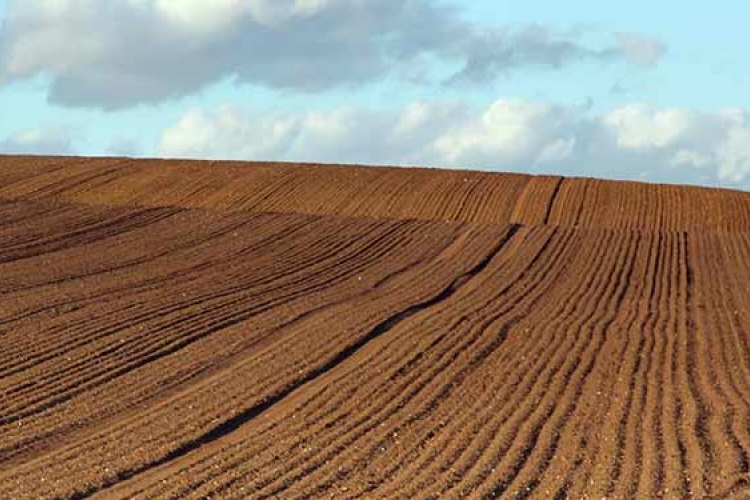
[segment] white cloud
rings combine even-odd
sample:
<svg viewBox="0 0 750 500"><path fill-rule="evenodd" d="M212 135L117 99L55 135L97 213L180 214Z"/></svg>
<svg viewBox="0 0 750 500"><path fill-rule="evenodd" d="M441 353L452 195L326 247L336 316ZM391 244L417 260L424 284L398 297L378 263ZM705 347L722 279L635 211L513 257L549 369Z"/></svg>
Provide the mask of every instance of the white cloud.
<svg viewBox="0 0 750 500"><path fill-rule="evenodd" d="M541 152L545 160L553 154L553 149L561 149L560 144L567 142L566 131L576 120L572 109L544 103L502 99L495 102L486 109L479 119L468 123L463 127L445 134L437 139L435 146L447 161L454 163L484 163L490 161L510 162L533 159L532 163L543 158L533 158Z"/></svg>
<svg viewBox="0 0 750 500"><path fill-rule="evenodd" d="M515 31L505 27L481 28L463 19L459 10L435 0L183 0L7 0L7 15L0 36L0 84L45 75L49 81L49 99L56 104L114 109L184 96L228 77L239 83L303 92L320 92L347 85L363 85L390 76L405 82L426 82L437 68L460 68L456 75L443 74L436 77L452 82L485 83L511 71L530 66L557 68L588 61L641 63L640 58L656 61L661 53L654 52L646 38L616 36L608 46L594 47L536 25ZM418 67L427 60L432 62L425 72Z"/></svg>
<svg viewBox="0 0 750 500"><path fill-rule="evenodd" d="M694 113L688 110L678 109L657 109L643 105L632 105L618 108L606 114L602 118L603 123L613 134L618 145L623 148L640 150L649 149L659 149L669 146L682 136L695 122Z"/></svg>
<svg viewBox="0 0 750 500"><path fill-rule="evenodd" d="M175 126L163 132L160 139L159 151L168 155L203 157L219 156L221 152L232 157L273 157L282 154L296 126L293 119L271 118L260 120L246 119L239 110L229 106L225 106L212 113L199 109L190 110Z"/></svg>
<svg viewBox="0 0 750 500"><path fill-rule="evenodd" d="M269 110L245 110L237 106L225 106L213 111L197 108L190 111L160 135L158 154L166 156L358 163L424 165L506 171L543 172L668 182L715 183L733 186L750 186L750 130L747 111L740 109L724 109L711 112L678 108L657 108L636 104L619 107L603 113L595 113L587 106L563 106L523 100L500 99L483 109L474 109L460 102L416 102L404 107L381 110L347 107L312 113L282 113Z"/></svg>
<svg viewBox="0 0 750 500"><path fill-rule="evenodd" d="M258 17L263 18L268 15L265 11L270 10L270 6L266 7L266 2L244 2L237 0L213 0L209 2L202 0L132 0L139 8L154 9L157 14L169 23L185 29L191 34L206 35L213 34L231 26L233 21L249 12L253 12L252 5L258 12Z"/></svg>
<svg viewBox="0 0 750 500"><path fill-rule="evenodd" d="M52 155L61 154L67 154L72 152L72 142L70 134L66 129L60 128L49 127L47 128L40 128L19 130L0 142L0 152L24 154L48 154Z"/></svg>
<svg viewBox="0 0 750 500"><path fill-rule="evenodd" d="M237 106L225 105L214 111L197 108L190 110L173 126L163 131L159 139L158 154L166 156L249 159L257 158L344 162L364 162L387 163L395 161L404 162L425 158L420 151L420 144L427 145L438 130L428 123L443 125L446 119L456 115L457 105L449 103L434 105L417 103L402 109L393 111L380 111L343 107L324 112L313 112L297 114L262 111L247 113Z"/></svg>
<svg viewBox="0 0 750 500"><path fill-rule="evenodd" d="M729 129L727 137L720 145L717 152L719 171L718 175L720 180L735 183L743 182L750 174L750 127L746 126L733 127Z"/></svg>
<svg viewBox="0 0 750 500"><path fill-rule="evenodd" d="M192 34L205 35L215 34L240 24L247 19L262 26L271 27L283 22L287 22L296 17L307 18L323 12L335 4L335 0L213 0L209 2L202 0L129 0L135 5L141 8L151 9L166 21L185 29Z"/></svg>

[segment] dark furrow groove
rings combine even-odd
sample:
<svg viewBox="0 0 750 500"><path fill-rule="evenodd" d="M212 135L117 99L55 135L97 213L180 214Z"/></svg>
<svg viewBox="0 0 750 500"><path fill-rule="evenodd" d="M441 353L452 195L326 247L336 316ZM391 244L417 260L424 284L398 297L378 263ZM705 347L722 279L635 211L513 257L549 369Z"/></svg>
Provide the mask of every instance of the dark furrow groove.
<svg viewBox="0 0 750 500"><path fill-rule="evenodd" d="M543 221L543 225L549 225L549 222L555 201L561 189L563 183L563 179L564 178L560 177L557 182L556 186L551 195L547 205L545 216Z"/></svg>

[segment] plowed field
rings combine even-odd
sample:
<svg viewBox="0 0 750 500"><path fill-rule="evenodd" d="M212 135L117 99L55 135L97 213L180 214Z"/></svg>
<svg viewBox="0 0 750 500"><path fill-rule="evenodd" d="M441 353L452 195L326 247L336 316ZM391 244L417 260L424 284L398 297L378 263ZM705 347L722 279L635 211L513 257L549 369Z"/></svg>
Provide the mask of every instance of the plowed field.
<svg viewBox="0 0 750 500"><path fill-rule="evenodd" d="M584 179L403 168L0 156L0 499L353 498L572 498L750 498L750 194L735 191Z"/></svg>

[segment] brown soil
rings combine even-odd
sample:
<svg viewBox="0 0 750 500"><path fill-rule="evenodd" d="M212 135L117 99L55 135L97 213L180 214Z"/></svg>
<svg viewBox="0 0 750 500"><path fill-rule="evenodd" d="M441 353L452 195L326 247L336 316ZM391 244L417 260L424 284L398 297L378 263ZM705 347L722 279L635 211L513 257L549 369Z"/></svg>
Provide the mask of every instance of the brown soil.
<svg viewBox="0 0 750 500"><path fill-rule="evenodd" d="M750 487L750 194L734 191L580 179L419 169L0 156L0 499L161 498L748 498Z"/></svg>

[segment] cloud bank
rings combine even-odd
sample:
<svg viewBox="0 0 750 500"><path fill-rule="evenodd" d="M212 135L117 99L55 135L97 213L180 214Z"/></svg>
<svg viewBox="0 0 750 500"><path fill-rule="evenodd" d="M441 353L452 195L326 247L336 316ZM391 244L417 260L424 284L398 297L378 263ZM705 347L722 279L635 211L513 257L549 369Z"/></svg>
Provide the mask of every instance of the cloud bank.
<svg viewBox="0 0 750 500"><path fill-rule="evenodd" d="M345 86L361 86L390 76L411 82L414 69L423 66L455 68L439 78L446 84L484 84L512 71L530 67L559 68L578 63L623 63L643 67L656 65L666 48L656 39L634 34L613 34L610 45L594 48L569 35L557 34L539 25L513 30L503 26L481 27L465 21L460 11L433 0L143 0L8 0L4 22L0 34L0 84L42 76L49 79L49 99L53 104L114 109L154 103L191 94L212 83L229 78L239 83L295 92L321 92Z"/></svg>
<svg viewBox="0 0 750 500"><path fill-rule="evenodd" d="M750 114L742 108L729 108L711 112L682 108L661 108L635 103L595 114L586 106L564 106L525 100L500 99L483 109L474 109L461 102L416 102L400 108L380 109L341 107L324 112L286 113L228 105L215 109L193 108L160 135L157 151L160 156L392 164L427 165L502 171L553 172L587 176L725 185L731 186L750 185Z"/></svg>

